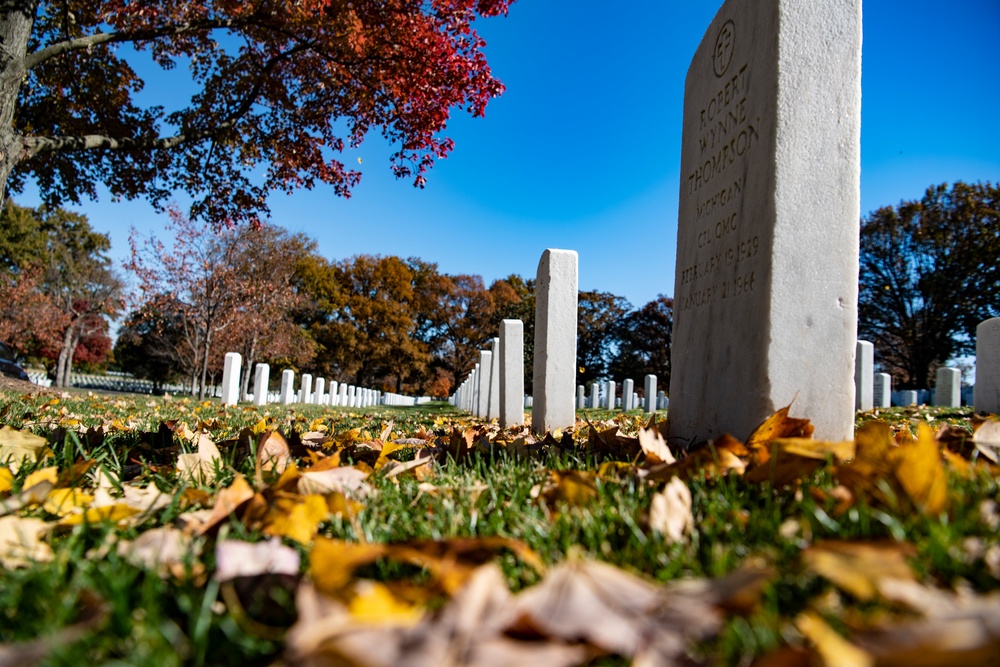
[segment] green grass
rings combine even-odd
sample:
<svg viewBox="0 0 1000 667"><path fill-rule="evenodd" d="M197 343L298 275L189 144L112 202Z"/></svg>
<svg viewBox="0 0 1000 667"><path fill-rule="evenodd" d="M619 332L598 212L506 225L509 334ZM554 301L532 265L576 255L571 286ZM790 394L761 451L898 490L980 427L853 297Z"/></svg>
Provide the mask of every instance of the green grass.
<svg viewBox="0 0 1000 667"><path fill-rule="evenodd" d="M836 517L832 501L817 501L811 489L830 489L835 483L825 470L804 481L797 491L749 483L738 477L691 481L696 530L687 544L669 544L646 527L645 516L657 487L633 478L597 480L597 499L581 507L562 506L553 516L530 493L553 469L595 470L601 462L579 451L553 451L535 459L519 459L498 448L491 452L440 464L429 481L437 491L423 494L412 476L395 481L376 475L371 478L376 490L354 522L334 517L321 527L324 536L372 542L498 536L522 540L549 565L574 552L664 582L686 577L718 578L748 563L767 564L779 573L750 616L730 616L720 637L697 649L709 663L746 664L782 644L790 619L833 590L830 584L802 568L802 547L824 539L905 541L917 547L913 565L924 581L943 587L966 585L981 593L998 589L1000 584L966 546L969 539L979 540L984 550L1000 543L1000 535L980 517L980 502L1000 499L997 480L988 475L949 478L953 509L946 515L932 517L858 505ZM295 619L294 602L288 585L273 585L246 611L256 624L227 613L219 586L206 576L214 570L213 541L205 540L186 577L165 579L132 565L115 555L115 540L137 536L105 525L82 525L51 537L55 561L0 573L0 643L22 642L52 633L77 621L89 596L108 606L108 619L101 629L47 656L47 665L77 665L82 663L134 665L209 664L268 664L281 655L282 639L260 628L287 628ZM180 419L193 429L201 422L217 443L237 437L263 419L286 434L322 424L338 435L359 427L375 438L390 419L396 434L408 435L424 430L441 436L455 424L478 424L444 404L407 408L353 410L312 406L226 409L213 402L94 396L69 397L51 405L48 397L0 395L0 422L46 436L62 470L81 458L93 459L119 475L126 467L140 465L139 479L167 491L185 488L167 465L180 439L159 436L161 422ZM919 420L968 426L970 412L925 408L885 411L879 416L899 425ZM510 552L497 558L513 591L536 583L540 575ZM410 566L381 561L362 570L366 578L421 580L421 572ZM253 477L252 457L239 455L237 445L222 447L229 480L237 472ZM625 432L633 435L646 418L639 413L616 418ZM170 524L181 510L176 502L145 527ZM31 472L53 461L24 465L13 480L16 493ZM260 535L234 524L229 536L259 540ZM591 421L614 416L605 411L580 411ZM85 432L110 425L103 439ZM30 514L51 520L41 508ZM577 432L576 442L586 442L586 432ZM306 569L309 551L300 547ZM611 659L599 664L628 664Z"/></svg>

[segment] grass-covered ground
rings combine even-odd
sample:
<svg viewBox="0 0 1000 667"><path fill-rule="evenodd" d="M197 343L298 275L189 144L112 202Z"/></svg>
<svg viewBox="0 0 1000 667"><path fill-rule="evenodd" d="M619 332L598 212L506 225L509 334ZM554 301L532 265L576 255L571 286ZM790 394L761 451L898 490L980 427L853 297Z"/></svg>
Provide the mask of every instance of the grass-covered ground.
<svg viewBox="0 0 1000 667"><path fill-rule="evenodd" d="M809 443L809 425L779 414L760 430L686 455L666 449L659 424L637 414L581 411L577 428L536 440L525 430L503 431L442 405L354 410L309 406L225 407L178 398L0 393L0 665L39 661L45 664L498 664L902 664L918 655L922 664L988 663L1000 653L1000 471L989 461L992 425L974 424L970 410L898 409L860 416L854 443Z"/></svg>

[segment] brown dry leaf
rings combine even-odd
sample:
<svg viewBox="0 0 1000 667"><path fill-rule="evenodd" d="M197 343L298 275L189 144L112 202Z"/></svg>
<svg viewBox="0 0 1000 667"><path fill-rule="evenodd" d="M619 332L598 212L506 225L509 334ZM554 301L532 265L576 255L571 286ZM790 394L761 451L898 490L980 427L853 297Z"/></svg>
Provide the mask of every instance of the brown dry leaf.
<svg viewBox="0 0 1000 667"><path fill-rule="evenodd" d="M216 476L216 470L223 465L221 454L212 439L204 433L198 436L197 453L183 454L179 455L176 468L179 477L196 484L211 484Z"/></svg>
<svg viewBox="0 0 1000 667"><path fill-rule="evenodd" d="M204 523L197 527L196 534L204 535L216 528L232 514L237 511L246 503L255 497L255 493L246 480L242 475L236 475L231 485L218 493L213 509L208 513Z"/></svg>
<svg viewBox="0 0 1000 667"><path fill-rule="evenodd" d="M924 423L918 425L918 436L915 442L905 444L896 449L894 453L897 463L895 472L898 482L916 506L931 515L936 515L946 510L948 502L947 475L942 464L940 451L931 427Z"/></svg>
<svg viewBox="0 0 1000 667"><path fill-rule="evenodd" d="M279 475L285 471L289 466L294 466L294 462L288 442L278 431L266 431L258 438L256 465L260 471L268 472L272 471ZM259 481L260 486L264 485Z"/></svg>
<svg viewBox="0 0 1000 667"><path fill-rule="evenodd" d="M42 536L48 532L52 526L41 519L12 516L0 517L0 563L4 568L13 569L19 567L26 567L36 562L47 562L52 560L53 554L49 545L41 540Z"/></svg>
<svg viewBox="0 0 1000 667"><path fill-rule="evenodd" d="M646 457L646 461L651 464L671 464L675 462L676 458L670 450L663 436L659 430L653 427L640 429L638 435L638 442L642 450Z"/></svg>
<svg viewBox="0 0 1000 667"><path fill-rule="evenodd" d="M29 431L15 429L7 424L0 428L0 463L6 464L13 473L17 473L23 461L40 461L47 453L47 442L46 438L34 434Z"/></svg>
<svg viewBox="0 0 1000 667"><path fill-rule="evenodd" d="M596 484L596 474L590 471L568 470L560 471L550 470L545 482L531 490L532 497L541 498L546 504L550 511L555 511L559 504L567 504L575 506L582 506L598 498L598 492Z"/></svg>
<svg viewBox="0 0 1000 667"><path fill-rule="evenodd" d="M811 612L804 612L795 619L795 625L802 634L814 644L823 664L828 667L872 667L876 664L872 655L852 644L838 634L820 617L816 614Z"/></svg>
<svg viewBox="0 0 1000 667"><path fill-rule="evenodd" d="M910 545L897 543L848 542L844 541L825 541L814 544L803 552L803 558L807 566L859 600L868 601L876 596L884 582L892 580L914 581L914 574L906 559L915 552Z"/></svg>
<svg viewBox="0 0 1000 667"><path fill-rule="evenodd" d="M524 543L518 540L500 537L463 538L458 537L444 540L413 540L388 545L387 557L408 562L426 569L434 578L436 585L449 595L453 595L463 587L476 568L492 560L500 550L509 550L538 573L544 573L545 567L539 556Z"/></svg>
<svg viewBox="0 0 1000 667"><path fill-rule="evenodd" d="M716 633L721 626L721 617L711 604L693 597L669 594L661 588L611 565L594 561L570 560L553 569L539 584L523 591L515 597L513 604L515 622L511 628L515 633L533 631L545 637L570 641L583 640L605 652L628 656L642 656L653 664L671 664L685 654L689 643L706 639Z"/></svg>
<svg viewBox="0 0 1000 667"><path fill-rule="evenodd" d="M767 462L771 454L770 442L779 438L811 438L815 427L806 419L788 417L791 404L774 413L756 428L747 440L746 447L749 451L755 465L762 465Z"/></svg>
<svg viewBox="0 0 1000 667"><path fill-rule="evenodd" d="M288 494L281 494L276 498L265 522L264 533L271 536L286 537L304 545L309 544L318 532L319 524L329 517L329 510L325 496L315 494L303 496Z"/></svg>
<svg viewBox="0 0 1000 667"><path fill-rule="evenodd" d="M708 479L731 473L736 474L743 474L749 452L743 444L728 434L725 434L716 440L697 447L689 452L685 457L672 464L655 466L646 471L641 472L639 476L651 480L668 480L676 476L686 480L699 476Z"/></svg>
<svg viewBox="0 0 1000 667"><path fill-rule="evenodd" d="M662 534L668 544L683 541L688 534L694 530L694 520L692 512L692 498L690 490L684 481L675 477L667 483L664 489L653 496L649 513L649 524L651 529Z"/></svg>
<svg viewBox="0 0 1000 667"><path fill-rule="evenodd" d="M804 438L778 438L769 443L770 451L764 464L753 465L746 470L744 477L748 482L754 483L768 481L777 486L785 485L809 475L816 470L829 458L842 462L854 459L856 449L854 441L833 442L829 441L820 441Z"/></svg>
<svg viewBox="0 0 1000 667"><path fill-rule="evenodd" d="M954 665L1000 665L1000 595L993 593L987 596L973 596L963 599L956 599L954 604L934 608L926 619L887 625L871 631L857 633L853 641L876 658L877 664L895 667L950 667Z"/></svg>

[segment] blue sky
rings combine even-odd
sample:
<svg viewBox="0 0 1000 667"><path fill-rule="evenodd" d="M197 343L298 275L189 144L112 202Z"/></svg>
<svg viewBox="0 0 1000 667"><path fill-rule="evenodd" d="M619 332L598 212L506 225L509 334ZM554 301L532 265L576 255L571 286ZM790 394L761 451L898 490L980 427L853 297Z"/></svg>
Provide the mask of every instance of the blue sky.
<svg viewBox="0 0 1000 667"><path fill-rule="evenodd" d="M326 188L271 196L272 222L314 236L324 257L338 259L361 253L420 257L437 263L442 272L480 274L488 282L512 273L533 277L541 251L551 246L580 252L580 289L610 291L639 306L661 294L672 295L684 78L691 57L721 0L634 0L616 5L576 0L517 0L508 17L479 22L493 72L507 85L507 94L491 103L484 119L455 114L448 134L457 142L453 155L435 166L423 191L392 177L387 163L390 149L373 136L359 149L344 154L349 165L362 158L363 179L350 200L338 199ZM1000 88L996 84L996 67L1000 60L1000 0L958 0L948 4L923 0L868 0L864 5L862 148L862 212L920 197L928 185L957 180L1000 182ZM125 258L129 227L158 232L166 218L142 202L112 203L107 196L79 207L95 228L111 235L114 257ZM147 80L150 97L174 90L173 84L160 77ZM38 203L29 193L16 199L27 206Z"/></svg>

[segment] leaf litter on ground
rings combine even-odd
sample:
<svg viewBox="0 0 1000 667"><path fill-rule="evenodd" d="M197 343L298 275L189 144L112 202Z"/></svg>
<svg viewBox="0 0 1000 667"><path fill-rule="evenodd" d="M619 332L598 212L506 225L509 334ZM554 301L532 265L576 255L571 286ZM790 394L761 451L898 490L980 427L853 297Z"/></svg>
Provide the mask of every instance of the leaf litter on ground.
<svg viewBox="0 0 1000 667"><path fill-rule="evenodd" d="M1000 555L995 518L997 421L971 420L968 431L951 422L935 432L922 415L915 425L868 420L852 442L813 441L811 423L780 409L743 441L727 434L685 452L667 445L665 422L620 413L583 420L570 429L536 438L528 426L506 429L456 414L431 419L337 411L305 417L289 410L235 409L183 399L142 404L91 396L79 406L20 398L23 415L0 430L0 563L27 571L53 561L71 531L103 530L123 562L175 585L220 586L221 604L246 634L275 640L290 664L327 664L337 656L359 664L581 664L610 655L642 665L711 662L724 654L733 628L754 621L785 640L754 646L750 654L766 660L788 651L825 663L890 664L905 657L922 656L925 664L996 655ZM546 532L582 529L607 512L656 557L636 569L595 559L612 555L601 541L540 552L523 540L496 533L385 540L367 518L396 496L392 519L403 525L467 506L470 520L506 512L529 516L537 545L546 546ZM726 568L730 576L706 576L703 549L713 554L714 496L752 504L728 509L745 527L755 512L778 511L785 556L760 543ZM945 576L956 560L905 541L905 526L933 531L956 515L954 486L971 479L995 495L981 500L961 560L987 574L975 583ZM253 590L290 601L295 625L268 625L255 606ZM511 465L532 482L519 504L500 494L489 475ZM859 518L888 526L878 541L862 534L813 536ZM61 631L73 640L96 629L85 612ZM37 642L0 643L0 656L38 652ZM465 483L451 480L463 468L486 476ZM856 612L851 605L876 605L878 613ZM607 503L624 495L637 499L617 507ZM793 590L795 602L774 603ZM673 558L688 564L671 571Z"/></svg>

